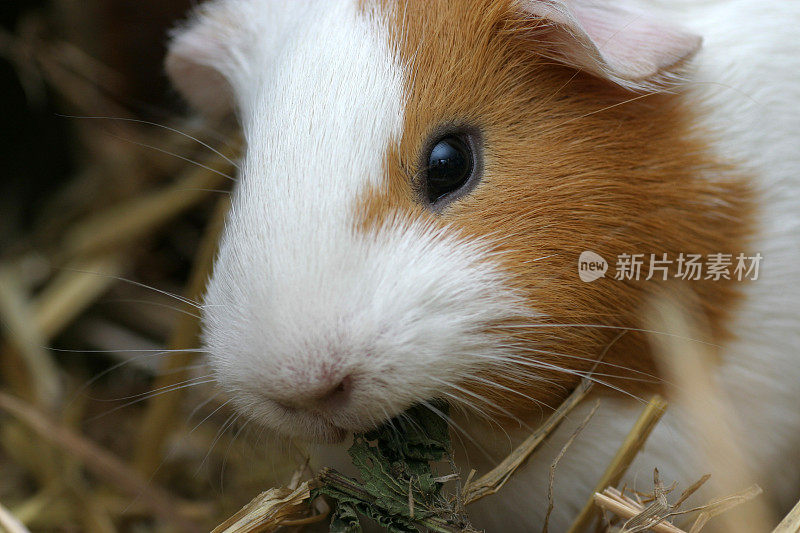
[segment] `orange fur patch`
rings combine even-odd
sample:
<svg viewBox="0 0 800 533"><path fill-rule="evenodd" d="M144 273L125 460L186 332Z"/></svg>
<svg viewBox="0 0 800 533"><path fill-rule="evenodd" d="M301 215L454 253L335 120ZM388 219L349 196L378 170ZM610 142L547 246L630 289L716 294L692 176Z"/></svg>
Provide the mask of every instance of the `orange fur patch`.
<svg viewBox="0 0 800 533"><path fill-rule="evenodd" d="M657 375L644 334L622 328L643 328L641 313L648 296L665 285L656 281L619 281L607 278L584 284L578 277L578 255L585 250L594 250L609 261L612 277L615 258L621 253L668 253L673 260L680 252L705 254L746 252L753 219L753 194L745 179L732 166L714 158L703 132L692 127L698 109L679 95L663 94L637 95L547 59L540 37L541 21L521 19L509 1L448 2L444 0L395 4L387 0L379 7L392 19L393 39L408 70L408 102L402 139L386 151L386 184L362 198L363 226L374 227L393 214L426 218L435 224L446 224L466 237L492 234L511 285L522 291L548 327L509 328L509 338L524 345L521 356L574 370L587 372L599 356L605 357L596 372L620 377L601 377L638 395L655 389L658 384L641 381L642 373ZM477 188L436 215L418 198L421 152L443 125L467 126L480 132L483 148L483 176ZM527 396L554 407L581 379L575 374L537 369L535 373L549 380L520 379L532 371L521 365L518 376L485 376L519 392L518 396L478 382L464 385L520 415L539 414L538 407L523 397ZM688 281L709 326L709 339L719 342L726 333L725 321L739 294L736 281ZM560 327L555 324L591 324L611 327Z"/></svg>

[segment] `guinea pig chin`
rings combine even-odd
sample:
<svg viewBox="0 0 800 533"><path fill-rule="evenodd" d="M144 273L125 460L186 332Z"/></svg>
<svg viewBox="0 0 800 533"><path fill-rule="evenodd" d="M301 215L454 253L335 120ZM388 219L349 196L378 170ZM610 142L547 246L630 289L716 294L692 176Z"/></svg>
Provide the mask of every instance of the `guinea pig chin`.
<svg viewBox="0 0 800 533"><path fill-rule="evenodd" d="M210 362L220 384L242 413L279 433L316 441L337 441L350 432L367 430L418 402L435 398L452 399L458 395L459 384L493 361L502 360L494 326L521 314L523 307L484 243L459 238L451 231L412 221L396 222L373 232L339 231L322 226L314 235L257 246L241 243L251 232L237 233L238 220L231 219L205 299L203 336Z"/></svg>

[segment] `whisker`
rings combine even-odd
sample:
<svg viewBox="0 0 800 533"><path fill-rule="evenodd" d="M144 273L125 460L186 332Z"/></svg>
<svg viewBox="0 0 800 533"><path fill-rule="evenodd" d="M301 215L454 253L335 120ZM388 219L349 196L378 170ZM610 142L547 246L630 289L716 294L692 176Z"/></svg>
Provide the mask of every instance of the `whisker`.
<svg viewBox="0 0 800 533"><path fill-rule="evenodd" d="M521 392L488 379L477 376L473 376L471 379L479 381L493 387L496 387L501 389L518 395L530 401L539 407L541 412L543 406L549 409L554 410L554 408L547 404L541 401L531 397Z"/></svg>
<svg viewBox="0 0 800 533"><path fill-rule="evenodd" d="M234 444L239 436L243 431L250 423L253 419L246 419L244 423L237 429L228 445L224 454L222 464L220 468L219 478L220 492L224 495L224 475L226 467L229 454Z"/></svg>
<svg viewBox="0 0 800 533"><path fill-rule="evenodd" d="M217 432L217 433L210 446L208 451L195 472L195 476L199 474L206 462L209 458L219 440L224 434L239 418L242 414L234 411L222 425Z"/></svg>
<svg viewBox="0 0 800 533"><path fill-rule="evenodd" d="M482 409L479 408L474 402L468 401L463 398L443 390L443 393L452 399L451 406L455 405L459 407L462 413L466 416L470 414L476 415L487 422L491 426L495 426L504 433L509 442L512 442L511 436L501 424ZM521 426L525 425L515 417L511 417L520 423Z"/></svg>
<svg viewBox="0 0 800 533"><path fill-rule="evenodd" d="M228 399L217 407L197 424L189 431L189 435L190 435L209 419L218 412L229 404L233 399ZM218 395L221 393L219 391L216 395L203 402L201 406L205 405ZM192 416L193 417L196 411L201 407L199 406L194 409L190 415L190 420Z"/></svg>
<svg viewBox="0 0 800 533"><path fill-rule="evenodd" d="M661 94L661 91L657 91L653 92L650 92L636 96L631 98L602 108L579 116L573 117L556 125L551 127L548 131L552 131L572 122L583 119L596 114L630 103L658 94Z"/></svg>
<svg viewBox="0 0 800 533"><path fill-rule="evenodd" d="M152 482L155 477L168 460L176 453L177 448L172 448L162 459L147 480L148 484ZM180 437L181 441L189 437L193 432L196 429L215 412L226 405L231 400L228 400L212 412L209 416L205 418L187 434ZM218 392L203 402L192 411L187 421L191 419L191 418L199 408L218 396L222 391L218 391ZM137 498L131 501L126 508L126 510L136 503L141 496L141 492L137 497Z"/></svg>
<svg viewBox="0 0 800 533"><path fill-rule="evenodd" d="M594 363L624 370L663 382L660 377L643 371L637 370L627 366L613 363L602 360L602 357L598 358L585 357L550 351L532 347L521 344L505 344L500 346L515 350L538 353L571 359L580 360Z"/></svg>
<svg viewBox="0 0 800 533"><path fill-rule="evenodd" d="M150 149L176 158L211 172L234 182L238 181L236 179L228 174L213 168L200 162L173 152L145 143L140 142L108 132L106 134L119 140L133 144L141 147Z"/></svg>
<svg viewBox="0 0 800 533"><path fill-rule="evenodd" d="M640 328L620 326L616 326L605 324L555 323L557 324L538 323L534 324L499 324L495 327L507 329L522 329L529 328L533 329L540 328L559 328L557 327L567 328L571 327L578 328L591 328L620 330L645 333L668 336L683 340L700 343L712 347L719 348L720 346L711 342L662 331L652 330L644 328Z"/></svg>
<svg viewBox="0 0 800 533"><path fill-rule="evenodd" d="M239 170L241 170L238 164L213 147L199 139L187 133L172 127L146 120L122 117L104 116L89 116L71 115L57 114L55 115L64 118L90 120L103 120L135 123L157 127L177 134L189 139L212 151L214 153L219 156Z"/></svg>
<svg viewBox="0 0 800 533"><path fill-rule="evenodd" d="M130 358L115 364L94 376L82 385L74 394L72 398L67 402L66 406L70 406L78 397L83 392L103 377L116 370L126 365L138 360L150 357L156 357L164 355L172 355L193 350L165 350L149 354L150 350L128 350L131 352L148 352L138 356ZM126 352L122 350L112 352L108 352L104 350L98 350L94 351L87 351L87 353L115 353ZM73 351L71 350L56 350L54 351Z"/></svg>
<svg viewBox="0 0 800 533"><path fill-rule="evenodd" d="M199 348L175 349L149 348L151 349L116 349L112 350L100 349L65 349L47 346L39 346L42 348L56 352L67 353L87 353L94 354L99 353L103 354L128 353L142 353L146 352L150 353L157 352L155 355L187 352L200 353L205 352L205 349Z"/></svg>
<svg viewBox="0 0 800 533"><path fill-rule="evenodd" d="M201 188L186 188L174 189L180 191L197 191L217 193L230 195L232 193L228 190L221 189Z"/></svg>
<svg viewBox="0 0 800 533"><path fill-rule="evenodd" d="M494 409L516 421L520 426L533 431L533 429L520 419L505 409L493 402L478 394L459 386L440 379L433 376L431 376L432 379L463 394L469 395L486 404L490 408ZM444 390L444 393L456 399L456 396L452 396ZM487 416L487 420L491 420L491 417Z"/></svg>
<svg viewBox="0 0 800 533"><path fill-rule="evenodd" d="M518 364L526 365L547 364L555 364L536 359L532 360L518 355L508 355L504 356L480 356L488 359L506 362L511 366ZM616 379L623 379L628 381L650 383L659 383L663 381L660 378L641 372L650 378L629 376L616 374L606 373L590 372L595 376ZM526 350L530 352L569 358L569 356L547 351L530 348ZM620 365L613 365L623 369L633 372L637 372ZM578 359L594 362L593 359L576 357Z"/></svg>
<svg viewBox="0 0 800 533"><path fill-rule="evenodd" d="M168 292L137 281L109 274L105 274L100 272L77 269L69 267L59 267L61 270L94 275L128 283L138 287L148 289L176 300L180 302L194 307L202 311L203 307L200 303L194 301L189 298Z"/></svg>
<svg viewBox="0 0 800 533"><path fill-rule="evenodd" d="M385 419L389 424L396 435L399 435L399 431L394 422L394 417L391 417L385 406L381 403L379 405L384 414ZM405 413L401 413L402 416Z"/></svg>
<svg viewBox="0 0 800 533"><path fill-rule="evenodd" d="M609 377L623 379L627 379L627 376L605 375L596 374L592 371L583 371L565 368L545 361L533 360L517 358L510 356L484 356L486 359L504 362L503 366L519 374L519 366L550 370L569 375L573 375L587 379L621 393L634 399L640 402L645 402L642 398L631 393L623 389L594 376ZM531 374L532 377L536 377L536 374ZM630 378L632 381L636 378Z"/></svg>
<svg viewBox="0 0 800 533"><path fill-rule="evenodd" d="M215 379L210 379L206 381L201 381L185 384L180 386L159 391L153 394L139 398L121 405L88 419L87 422L92 422L115 412L135 404L160 395L191 387L202 385L215 382Z"/></svg>
<svg viewBox="0 0 800 533"><path fill-rule="evenodd" d="M215 400L223 392L220 390L218 391L201 402L196 406L193 409L190 413L187 418L187 422L190 422L197 412L207 405L211 402Z"/></svg>
<svg viewBox="0 0 800 533"><path fill-rule="evenodd" d="M608 362L601 359L597 359L590 357L582 357L578 355L571 355L563 353L544 350L530 346L526 346L522 344L504 344L498 346L520 352L525 352L536 353L546 355L551 355L557 357L562 357L566 359L572 359L594 363L624 370L650 378L656 382L663 382L664 380L655 375L623 365ZM614 376L611 374L596 374L601 376L625 378L628 379L627 376ZM506 356L509 357L518 357L518 354ZM629 379L637 380L637 378L631 378ZM641 381L645 381L643 378Z"/></svg>
<svg viewBox="0 0 800 533"><path fill-rule="evenodd" d="M112 399L90 398L95 401L106 402L114 402L137 398L174 387L212 377L211 374L192 378L176 383L150 390L146 392Z"/></svg>
<svg viewBox="0 0 800 533"><path fill-rule="evenodd" d="M593 372L586 372L563 368L556 365L542 363L542 367L559 372L583 378L621 393L641 403L647 403L644 399L625 390L600 379L595 378Z"/></svg>
<svg viewBox="0 0 800 533"><path fill-rule="evenodd" d="M203 319L200 315L192 313L184 309L160 302L138 299L116 298L103 300L104 302L121 303L133 303L144 304L163 308L188 315L199 320Z"/></svg>
<svg viewBox="0 0 800 533"><path fill-rule="evenodd" d="M493 459L489 453L471 436L459 425L450 417L426 401L421 401L419 404L424 406L443 419L450 426L456 429L464 435L487 460L492 461Z"/></svg>

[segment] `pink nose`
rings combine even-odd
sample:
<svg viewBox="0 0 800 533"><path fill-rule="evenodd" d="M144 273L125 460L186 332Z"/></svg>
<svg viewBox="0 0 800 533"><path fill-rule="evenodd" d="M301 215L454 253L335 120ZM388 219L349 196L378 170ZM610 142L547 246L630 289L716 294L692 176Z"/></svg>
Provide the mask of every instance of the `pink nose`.
<svg viewBox="0 0 800 533"><path fill-rule="evenodd" d="M324 384L317 387L308 387L305 391L303 387L298 387L293 396L273 400L280 405L288 409L334 409L346 403L351 393L353 378L348 375L332 385Z"/></svg>

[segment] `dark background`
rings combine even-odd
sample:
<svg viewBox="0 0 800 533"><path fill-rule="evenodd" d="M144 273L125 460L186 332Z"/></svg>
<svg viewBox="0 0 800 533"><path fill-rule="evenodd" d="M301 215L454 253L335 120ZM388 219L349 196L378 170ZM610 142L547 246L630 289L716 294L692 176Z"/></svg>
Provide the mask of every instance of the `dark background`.
<svg viewBox="0 0 800 533"><path fill-rule="evenodd" d="M161 67L169 28L187 12L193 2L185 0L8 0L0 3L0 18L5 42L10 37L26 42L68 41L113 70L118 76L113 98L140 118L157 121L164 121L184 111L180 101L170 89ZM37 77L34 62L23 57L9 57L8 47L2 47L0 58L0 97L2 102L0 155L3 176L0 180L0 256L21 246L20 240L35 219L38 207L74 172L82 154L77 146L74 121L57 115L71 113L70 106L47 81Z"/></svg>
<svg viewBox="0 0 800 533"><path fill-rule="evenodd" d="M212 251L231 182L222 178L199 180L218 157L187 134L236 157L237 135L233 122L209 124L193 116L169 84L162 67L169 31L195 3L191 0L0 0L0 290L0 395L18 398L119 459L131 471L187 503L175 516L189 516L209 531L264 489L286 483L297 463L272 458L273 451L247 442L251 435L228 423L233 417L210 381L197 379L198 386L171 386L208 373L198 358L182 357L198 345L195 309L183 309L180 294L198 300L212 252L203 254L203 242ZM46 506L24 521L34 531L157 531L167 520L117 485L76 465L69 452L52 444L0 409L0 503L13 511L24 508L54 482L73 488L56 496L57 510ZM56 401L45 403L36 393L37 374L20 354L43 352L60 387ZM27 343L21 324L36 329L36 313L45 309L59 315L59 326ZM130 208L168 197L171 214L161 217ZM109 226L117 237L86 249L74 245L102 234ZM135 218L148 227L132 236L119 229ZM96 271L97 259L115 260L110 274ZM177 398L167 411L155 405L171 393ZM113 523L116 529L97 529L97 519ZM155 456L139 453L155 441ZM68 300L51 297L65 287ZM150 424L153 412L167 418ZM220 164L222 174L234 171ZM89 503L97 513L86 513Z"/></svg>

